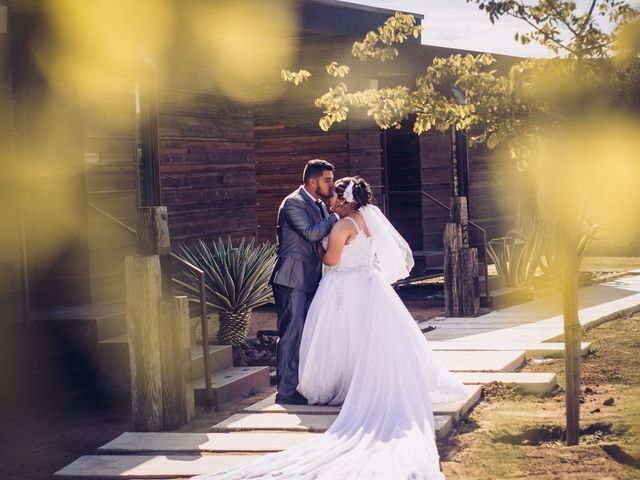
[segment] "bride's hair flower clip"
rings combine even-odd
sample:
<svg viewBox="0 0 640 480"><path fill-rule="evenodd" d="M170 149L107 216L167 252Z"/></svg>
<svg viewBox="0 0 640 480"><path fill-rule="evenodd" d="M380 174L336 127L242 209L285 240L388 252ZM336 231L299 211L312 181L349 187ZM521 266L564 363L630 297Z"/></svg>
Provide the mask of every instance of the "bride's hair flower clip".
<svg viewBox="0 0 640 480"><path fill-rule="evenodd" d="M343 195L344 200L345 200L350 203L354 201L353 192L354 183L353 180L350 180L349 183L345 189Z"/></svg>

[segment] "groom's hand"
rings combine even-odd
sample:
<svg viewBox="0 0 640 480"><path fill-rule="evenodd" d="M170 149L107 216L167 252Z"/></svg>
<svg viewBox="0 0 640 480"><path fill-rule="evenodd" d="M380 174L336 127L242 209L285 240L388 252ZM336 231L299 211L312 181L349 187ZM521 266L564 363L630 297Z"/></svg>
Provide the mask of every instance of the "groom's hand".
<svg viewBox="0 0 640 480"><path fill-rule="evenodd" d="M356 209L356 203L354 202L346 203L342 204L338 203L332 207L332 212L338 214L339 218L343 218L353 213Z"/></svg>

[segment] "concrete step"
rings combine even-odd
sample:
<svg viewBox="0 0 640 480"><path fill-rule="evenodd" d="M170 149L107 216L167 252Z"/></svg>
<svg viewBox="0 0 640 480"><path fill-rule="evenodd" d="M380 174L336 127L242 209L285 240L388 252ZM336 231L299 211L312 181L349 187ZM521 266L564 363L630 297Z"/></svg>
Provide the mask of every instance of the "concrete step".
<svg viewBox="0 0 640 480"><path fill-rule="evenodd" d="M541 394L551 392L553 388L557 385L557 379L556 374L552 373L522 372L512 373L490 372L460 372L454 374L466 384L478 385L479 384L486 384L494 382L501 382L509 386L516 386L524 393Z"/></svg>
<svg viewBox="0 0 640 480"><path fill-rule="evenodd" d="M54 474L57 478L82 479L165 479L188 478L195 475L214 473L255 459L260 455L247 455L231 454L229 455L177 455L173 456L155 455L95 455L83 456Z"/></svg>
<svg viewBox="0 0 640 480"><path fill-rule="evenodd" d="M275 432L325 432L331 425L337 416L336 414L323 414L319 415L313 414L263 413L240 413L232 416L212 427L211 431L217 433L250 431ZM435 415L436 437L443 438L453 429L454 419L452 415Z"/></svg>
<svg viewBox="0 0 640 480"><path fill-rule="evenodd" d="M94 345L101 340L119 335L126 332L126 306L121 304L111 305L82 305L47 307L40 307L32 309L32 317L33 325L50 326L57 328L86 328L90 330Z"/></svg>
<svg viewBox="0 0 640 480"><path fill-rule="evenodd" d="M139 432L125 432L117 438L98 448L97 453L102 454L153 454L157 455L168 454L190 455L224 453L267 453L279 451L298 445L321 435L320 433L298 432L282 432L275 434L271 432L204 433L161 433Z"/></svg>
<svg viewBox="0 0 640 480"><path fill-rule="evenodd" d="M233 367L225 369L215 373L211 377L211 403L217 407L221 405L237 399L251 396L269 387L269 367ZM204 378L200 378L192 383L194 390L195 400L197 404L206 404L207 401Z"/></svg>
<svg viewBox="0 0 640 480"><path fill-rule="evenodd" d="M218 372L233 367L233 356L232 347L229 345L209 345L209 363L210 373ZM204 353L201 345L193 345L191 348L191 379L198 379L204 377Z"/></svg>
<svg viewBox="0 0 640 480"><path fill-rule="evenodd" d="M478 371L509 372L513 371L519 367L524 363L525 356L523 351L433 351L437 358L443 363L445 367L451 371Z"/></svg>
<svg viewBox="0 0 640 480"><path fill-rule="evenodd" d="M444 252L441 250L414 250L412 253L414 258L418 261L415 263L421 262L425 267L430 268L434 267L443 269L444 261Z"/></svg>
<svg viewBox="0 0 640 480"><path fill-rule="evenodd" d="M341 406L315 405L282 405L275 403L275 394L242 410L245 413L278 413L301 414L328 415L335 415L339 413ZM433 404L433 410L435 415L452 415L456 422L470 410L481 399L481 387L474 385L466 386L468 394L467 398L463 401L445 404Z"/></svg>
<svg viewBox="0 0 640 480"><path fill-rule="evenodd" d="M563 357L565 350L564 343L555 342L553 343L528 342L515 341L513 342L501 342L497 341L491 342L451 341L430 341L429 344L434 351L482 351L486 350L493 351L524 351L526 356L531 357L535 356L552 358ZM582 356L586 356L591 350L591 342L581 342L581 352Z"/></svg>
<svg viewBox="0 0 640 480"><path fill-rule="evenodd" d="M209 351L210 373L214 373L229 368L233 366L233 360L232 347L228 345L209 345ZM128 338L127 333L116 337L101 340L98 345L100 349L128 357ZM191 378L195 380L204 376L204 367L202 345L193 345L191 348Z"/></svg>

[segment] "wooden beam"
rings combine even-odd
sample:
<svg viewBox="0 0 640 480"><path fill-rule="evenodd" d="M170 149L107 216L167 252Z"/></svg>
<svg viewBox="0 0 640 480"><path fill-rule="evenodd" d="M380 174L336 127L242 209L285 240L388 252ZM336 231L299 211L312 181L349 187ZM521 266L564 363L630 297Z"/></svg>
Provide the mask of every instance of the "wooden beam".
<svg viewBox="0 0 640 480"><path fill-rule="evenodd" d="M191 359L189 311L187 296L165 298L161 300L160 309L160 340L162 380L163 424L165 430L172 430L181 426L192 420L194 416L194 393L191 385L190 364Z"/></svg>
<svg viewBox="0 0 640 480"><path fill-rule="evenodd" d="M130 354L132 409L133 427L135 431L161 431L163 426L161 359L158 318L158 305L161 295L161 278L159 256L127 256L125 260L125 278L127 297L127 326Z"/></svg>

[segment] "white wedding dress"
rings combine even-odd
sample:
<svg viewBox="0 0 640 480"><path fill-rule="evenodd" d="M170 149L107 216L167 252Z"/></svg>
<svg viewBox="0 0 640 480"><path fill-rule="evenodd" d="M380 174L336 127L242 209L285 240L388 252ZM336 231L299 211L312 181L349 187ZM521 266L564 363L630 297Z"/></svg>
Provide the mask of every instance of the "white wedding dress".
<svg viewBox="0 0 640 480"><path fill-rule="evenodd" d="M311 403L342 405L340 414L325 434L314 440L281 452L269 454L255 461L216 474L196 477L201 480L261 479L332 480L362 479L407 480L445 479L439 469L439 457L436 446L432 403L460 401L467 396L463 385L435 357L415 321L389 283L398 273L385 276L391 268L386 266L388 249L398 248L389 241L382 243L359 230L356 237L345 247L338 264L325 272L307 315L300 349L299 390ZM376 207L367 206L365 220L387 222ZM367 227L374 237L380 230L367 222ZM406 243L388 223L398 241ZM377 254L385 244L385 253Z"/></svg>

